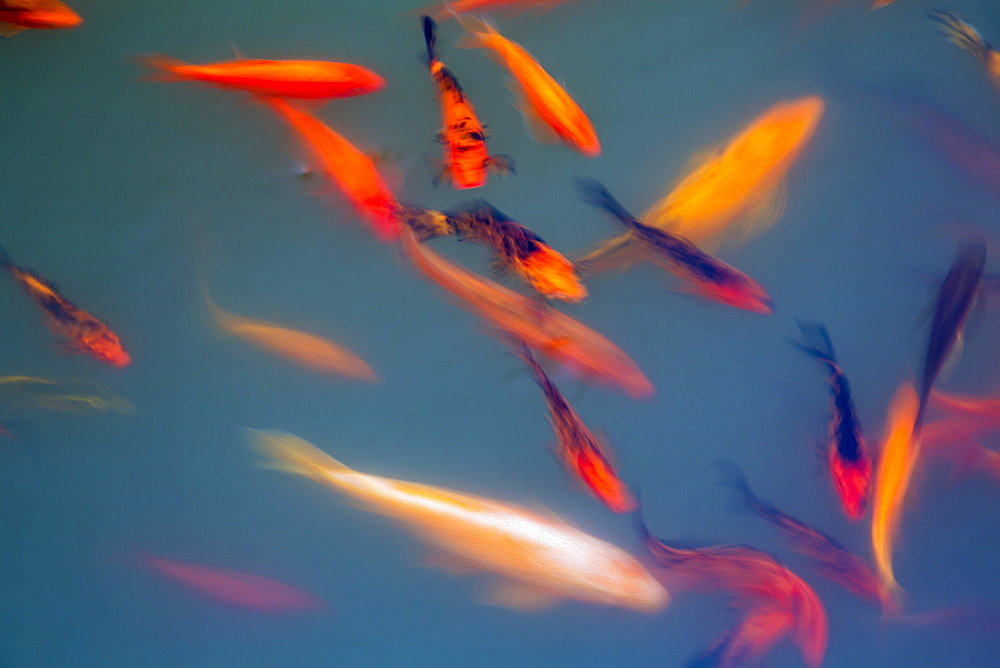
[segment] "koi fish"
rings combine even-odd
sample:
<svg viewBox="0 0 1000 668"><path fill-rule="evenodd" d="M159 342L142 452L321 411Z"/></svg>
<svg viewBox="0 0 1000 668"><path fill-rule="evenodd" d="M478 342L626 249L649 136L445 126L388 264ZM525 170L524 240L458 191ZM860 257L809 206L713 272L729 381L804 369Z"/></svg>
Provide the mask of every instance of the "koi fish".
<svg viewBox="0 0 1000 668"><path fill-rule="evenodd" d="M872 467L854 405L848 380L838 364L828 332L821 323L798 323L804 341L792 341L793 345L819 360L828 370L833 402L832 416L828 430L827 458L835 487L848 520L858 522L865 513L870 491Z"/></svg>
<svg viewBox="0 0 1000 668"><path fill-rule="evenodd" d="M379 377L361 358L343 346L327 339L308 333L286 328L274 323L252 319L230 313L219 308L205 289L204 294L208 308L217 325L228 334L241 338L260 348L313 371L376 383Z"/></svg>
<svg viewBox="0 0 1000 668"><path fill-rule="evenodd" d="M522 46L503 37L492 24L482 19L458 18L468 35L457 44L461 48L485 48L491 50L497 59L509 70L516 83L515 91L519 99L519 107L536 141L561 141L588 157L595 157L601 154L601 146L590 120L576 102L541 66Z"/></svg>
<svg viewBox="0 0 1000 668"><path fill-rule="evenodd" d="M231 61L194 65L160 53L137 57L138 62L161 73L155 79L162 81L177 81L186 80L207 83L218 87L243 90L256 95L306 99L345 98L375 92L385 86L385 80L377 74L359 65L326 61L249 59L241 57Z"/></svg>
<svg viewBox="0 0 1000 668"><path fill-rule="evenodd" d="M67 5L59 0L0 0L0 37L9 37L26 29L66 29L78 27L83 21L81 17Z"/></svg>
<svg viewBox="0 0 1000 668"><path fill-rule="evenodd" d="M538 303L448 262L417 242L409 228L402 229L402 246L406 256L420 272L456 297L463 308L477 315L512 338L522 340L532 349L552 359L583 379L596 378L634 397L647 397L654 391L651 383L628 355L603 336L555 309L540 309Z"/></svg>
<svg viewBox="0 0 1000 668"><path fill-rule="evenodd" d="M983 239L975 238L963 242L949 271L938 290L925 357L924 370L921 378L919 408L916 429L921 424L928 399L934 384L946 361L954 351L959 349L965 324L980 291L985 261L986 247Z"/></svg>
<svg viewBox="0 0 1000 668"><path fill-rule="evenodd" d="M150 554L141 553L139 557L141 563L193 591L217 602L259 612L292 612L315 611L325 609L326 605L314 596L295 587L258 575L237 571L215 568L167 559Z"/></svg>
<svg viewBox="0 0 1000 668"><path fill-rule="evenodd" d="M961 49L969 53L983 64L991 76L1000 84L1000 53L984 40L978 31L952 13L932 9L927 12L927 16L938 25L938 32Z"/></svg>
<svg viewBox="0 0 1000 668"><path fill-rule="evenodd" d="M757 661L778 641L789 632L808 666L820 666L827 647L828 626L825 608L813 589L799 577L768 554L748 547L736 546L722 546L694 549L676 547L651 535L641 515L636 513L636 526L640 537L655 559L680 586L703 592L723 592L734 596L738 607L750 610L742 623L718 642L714 650L722 666L743 665Z"/></svg>
<svg viewBox="0 0 1000 668"><path fill-rule="evenodd" d="M444 3L443 6L434 8L436 18L440 20L457 14L484 10L491 11L497 9L513 10L523 6L552 6L568 1L566 0L455 0L457 1Z"/></svg>
<svg viewBox="0 0 1000 668"><path fill-rule="evenodd" d="M825 108L824 100L816 95L777 103L762 113L720 149L705 158L695 160L696 167L662 199L650 207L641 219L644 224L683 238L699 246L713 244L736 223L743 221L743 236L748 238L752 231L762 231L779 219L785 207L786 191L783 185L785 176L813 135ZM636 235L631 230L606 242L581 260L589 263L630 264L629 256L636 245Z"/></svg>
<svg viewBox="0 0 1000 668"><path fill-rule="evenodd" d="M809 558L815 563L817 572L823 577L837 583L858 596L881 606L886 612L893 613L898 611L898 602L866 561L854 553L834 538L781 511L755 494L750 487L742 470L736 465L726 467L726 474L746 505L756 514L771 525L786 538L794 550Z"/></svg>
<svg viewBox="0 0 1000 668"><path fill-rule="evenodd" d="M486 133L465 93L452 73L437 57L435 51L435 22L428 16L423 16L422 21L430 73L435 84L442 111L442 130L437 134L438 139L444 146L444 162L435 183L450 179L456 189L476 188L485 185L490 171L502 176L513 174L513 164L509 156L490 156L485 143Z"/></svg>
<svg viewBox="0 0 1000 668"><path fill-rule="evenodd" d="M393 241L398 235L400 226L397 216L399 205L394 195L381 178L372 160L340 135L313 116L295 108L280 98L271 97L264 100L291 125L311 154L316 166L325 176L338 185L360 215L371 224L376 235L381 241Z"/></svg>
<svg viewBox="0 0 1000 668"><path fill-rule="evenodd" d="M129 354L123 349L117 336L103 323L61 295L52 283L30 270L15 264L2 246L0 246L0 267L7 269L25 291L46 313L52 327L72 341L63 348L66 352L85 353L101 361L116 367L121 368L129 365L131 361Z"/></svg>
<svg viewBox="0 0 1000 668"><path fill-rule="evenodd" d="M641 223L620 204L601 183L595 180L581 179L578 184L585 201L594 206L605 210L631 229L639 239L658 255L662 266L692 284L696 293L724 304L763 314L771 314L772 302L766 291L750 277L701 250L687 240Z"/></svg>
<svg viewBox="0 0 1000 668"><path fill-rule="evenodd" d="M306 441L282 432L249 432L258 449L279 468L311 478L346 495L370 511L389 516L466 568L494 573L507 580L502 598L508 604L536 608L563 598L654 612L666 607L670 595L637 560L619 548L560 521L539 516L516 506L441 488L375 476L350 469Z"/></svg>
<svg viewBox="0 0 1000 668"><path fill-rule="evenodd" d="M878 573L887 588L895 596L900 589L893 572L893 542L898 531L904 502L915 465L920 453L920 435L917 422L919 415L919 400L911 383L903 383L898 389L890 404L887 420L887 436L882 448L875 476L871 533L874 558Z"/></svg>
<svg viewBox="0 0 1000 668"><path fill-rule="evenodd" d="M585 484L594 496L615 513L630 512L636 508L635 499L619 478L609 450L587 427L576 412L537 362L527 347L522 344L514 348L516 353L525 363L544 394L549 411L549 419L560 446L558 453L568 471Z"/></svg>
<svg viewBox="0 0 1000 668"><path fill-rule="evenodd" d="M133 409L132 405L114 392L99 383L74 379L56 380L25 376L0 376L0 405L7 413L38 409L74 412L107 411L113 410L122 413L130 413Z"/></svg>
<svg viewBox="0 0 1000 668"><path fill-rule="evenodd" d="M589 295L571 262L544 242L541 237L483 200L477 200L461 209L445 213L411 207L406 211L417 215L404 214L403 218L415 232L421 242L437 236L452 236L481 243L492 249L496 255L494 266L497 270L516 274L531 286L542 297L576 303L584 301Z"/></svg>

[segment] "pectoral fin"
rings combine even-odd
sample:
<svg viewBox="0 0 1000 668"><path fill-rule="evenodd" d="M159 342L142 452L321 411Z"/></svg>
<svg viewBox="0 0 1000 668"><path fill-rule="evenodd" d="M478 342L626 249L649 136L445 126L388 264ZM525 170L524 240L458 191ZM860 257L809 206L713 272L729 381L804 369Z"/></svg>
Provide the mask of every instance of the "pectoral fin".
<svg viewBox="0 0 1000 668"><path fill-rule="evenodd" d="M531 612L541 610L555 605L558 601L556 597L524 583L508 580L497 583L488 591L484 602L489 605L502 607L521 612Z"/></svg>
<svg viewBox="0 0 1000 668"><path fill-rule="evenodd" d="M423 564L428 567L447 573L454 575L469 575L482 570L479 566L466 559L453 553L446 552L442 550L431 550L423 560Z"/></svg>
<svg viewBox="0 0 1000 668"><path fill-rule="evenodd" d="M0 38L10 37L26 29L24 27L13 24L2 22L0 22Z"/></svg>
<svg viewBox="0 0 1000 668"><path fill-rule="evenodd" d="M741 245L753 237L761 233L777 222L782 216L787 205L787 191L786 182L782 179L767 195L757 202L744 218L734 229L734 242Z"/></svg>

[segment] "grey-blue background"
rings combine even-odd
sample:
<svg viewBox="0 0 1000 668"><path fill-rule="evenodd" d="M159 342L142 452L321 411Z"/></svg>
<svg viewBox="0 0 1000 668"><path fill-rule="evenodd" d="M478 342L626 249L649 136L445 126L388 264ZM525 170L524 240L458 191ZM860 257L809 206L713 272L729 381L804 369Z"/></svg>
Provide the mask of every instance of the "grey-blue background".
<svg viewBox="0 0 1000 668"><path fill-rule="evenodd" d="M625 479L640 489L653 531L772 549L817 587L831 617L827 665L997 665L998 641L941 628L882 625L877 611L834 585L811 576L759 521L734 509L711 464L722 456L740 461L760 494L867 554L867 526L847 526L812 446L825 434L829 398L821 369L787 344L796 316L825 320L850 379L870 442L880 441L887 399L918 364L925 332L916 322L933 294L927 272L944 272L967 223L998 234L998 199L966 178L888 106L871 103L853 84L907 93L950 110L992 141L1000 140L998 91L979 64L936 35L923 13L938 2L902 0L869 15L865 1L842 1L820 20L802 23L806 0L754 0L736 12L724 0L620 2L584 0L502 21L501 32L526 46L586 106L605 148L598 160L528 140L499 67L480 52L451 48L460 31L452 21L439 27L443 55L491 129L490 148L517 159L518 175L470 193L432 188L425 155L437 155L438 113L422 53L415 1L76 1L85 23L78 31L30 31L0 42L0 239L17 261L54 280L70 298L111 324L135 360L125 371L54 352L41 314L10 279L0 280L0 373L102 381L136 405L133 415L29 414L20 442L0 442L0 664L5 666L680 665L734 622L723 597L680 596L659 616L571 603L530 617L475 603L484 583L419 567L423 552L403 531L307 480L258 469L239 428L278 428L307 438L359 470L458 489L525 505L541 503L590 532L640 553L629 522L573 488L545 446L553 441L538 390L514 358L402 263L395 248L378 244L345 206L332 206L296 177L297 146L284 123L240 94L196 85L147 83L130 55L159 51L195 63L231 58L230 39L248 57L330 59L368 65L389 81L377 95L330 102L318 115L368 152L392 152L402 200L443 208L480 195L569 254L618 230L575 196L571 176L599 177L629 207L640 212L667 190L694 151L725 140L773 102L810 94L824 95L828 106L815 137L790 174L788 207L782 222L747 245L720 254L769 288L778 309L766 318L676 295L671 278L651 266L588 280L592 300L571 312L630 352L658 388L645 403L557 376L582 417L616 444ZM933 469L920 485L917 505L904 520L896 572L914 612L997 602L998 491L985 477L950 486L946 469ZM357 351L383 378L374 386L315 375L218 333L197 287L202 267L222 308L332 337ZM310 590L332 606L326 614L266 616L223 607L137 567L129 557L137 548L189 562L258 573ZM998 369L996 312L983 314L946 386L959 391L992 393ZM1000 24L980 0L954 0L946 4L1000 43ZM482 272L490 259L482 250L441 240L434 247ZM798 653L786 642L770 657L774 665L796 665Z"/></svg>

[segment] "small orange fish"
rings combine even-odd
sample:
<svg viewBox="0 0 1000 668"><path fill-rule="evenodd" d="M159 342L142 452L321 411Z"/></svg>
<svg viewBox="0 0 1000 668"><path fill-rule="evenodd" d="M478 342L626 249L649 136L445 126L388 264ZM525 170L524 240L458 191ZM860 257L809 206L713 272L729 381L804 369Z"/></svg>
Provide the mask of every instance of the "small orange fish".
<svg viewBox="0 0 1000 668"><path fill-rule="evenodd" d="M319 169L331 180L337 184L361 216L371 224L377 237L383 241L394 241L399 234L400 222L398 218L399 206L395 196L381 178L373 161L344 138L313 116L290 105L281 98L269 97L264 100L293 127L311 154Z"/></svg>
<svg viewBox="0 0 1000 668"><path fill-rule="evenodd" d="M32 299L44 309L53 327L74 342L66 349L87 354L101 361L120 368L130 365L131 360L129 355L122 347L117 336L103 323L61 295L53 284L32 271L14 264L4 249L0 246L0 266L8 270Z"/></svg>
<svg viewBox="0 0 1000 668"><path fill-rule="evenodd" d="M596 378L634 397L645 397L653 394L653 386L630 357L606 338L583 324L554 309L542 309L537 302L522 296L444 260L418 242L407 226L402 229L402 246L407 257L420 272L458 298L461 305L511 337L522 340L532 349L554 360L584 379Z"/></svg>
<svg viewBox="0 0 1000 668"><path fill-rule="evenodd" d="M588 157L595 157L601 155L601 146L590 120L573 98L560 86L522 46L505 38L499 34L493 25L481 19L462 18L460 22L469 34L457 46L464 48L486 48L491 50L510 72L516 81L520 108L537 141L548 141L551 135Z"/></svg>
<svg viewBox="0 0 1000 668"><path fill-rule="evenodd" d="M381 76L359 65L326 61L239 59L223 62L195 65L164 55L155 54L136 58L142 64L160 71L157 79L164 81L190 80L211 84L219 87L243 90L257 95L309 99L341 98L368 94L384 87L385 81Z"/></svg>
<svg viewBox="0 0 1000 668"><path fill-rule="evenodd" d="M617 475L609 449L590 431L576 412L534 358L529 349L522 343L515 350L528 367L536 381L542 389L549 409L550 421L560 445L559 455L568 470L586 485L595 497L616 513L632 512L636 507L635 499Z"/></svg>
<svg viewBox="0 0 1000 668"><path fill-rule="evenodd" d="M26 29L62 29L75 28L83 22L81 17L69 7L59 0L0 0L0 37L8 37Z"/></svg>
<svg viewBox="0 0 1000 668"><path fill-rule="evenodd" d="M443 127L438 136L444 147L444 165L435 181L450 180L457 189L477 188L486 184L488 171L501 175L513 174L513 164L510 158L503 156L490 156L485 143L486 133L465 93L452 73L437 57L435 51L435 22L426 15L423 19L423 27L427 50L430 73L435 83L442 110Z"/></svg>
<svg viewBox="0 0 1000 668"><path fill-rule="evenodd" d="M435 18L442 19L462 13L484 10L493 11L498 9L514 11L522 6L551 6L562 3L568 0L456 0L434 8Z"/></svg>

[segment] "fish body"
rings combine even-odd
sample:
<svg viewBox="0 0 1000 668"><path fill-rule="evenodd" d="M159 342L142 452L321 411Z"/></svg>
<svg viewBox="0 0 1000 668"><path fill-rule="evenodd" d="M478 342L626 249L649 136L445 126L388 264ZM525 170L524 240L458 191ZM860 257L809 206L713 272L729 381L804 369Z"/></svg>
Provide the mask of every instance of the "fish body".
<svg viewBox="0 0 1000 668"><path fill-rule="evenodd" d="M98 360L119 368L127 366L131 363L131 358L122 346L117 336L102 322L61 295L53 284L32 271L14 264L7 253L0 246L0 266L6 269L21 286L31 299L37 303L45 312L54 329L70 339L71 343L66 349L88 354Z"/></svg>
<svg viewBox="0 0 1000 668"><path fill-rule="evenodd" d="M435 23L430 17L424 16L423 25L430 73L435 85L442 112L442 129L438 135L444 148L444 166L438 181L446 177L458 189L476 188L485 185L490 171L500 174L510 174L513 170L511 160L502 156L490 156L485 141L486 133L474 109L454 75L437 56L435 50Z"/></svg>
<svg viewBox="0 0 1000 668"><path fill-rule="evenodd" d="M142 554L139 559L146 566L199 594L221 603L259 612L297 612L323 609L326 605L311 594L286 584L258 575L225 569L220 569L168 559L150 554Z"/></svg>
<svg viewBox="0 0 1000 668"><path fill-rule="evenodd" d="M630 357L606 338L577 321L553 309L541 309L538 303L448 262L417 242L412 232L406 227L401 234L404 253L420 272L456 297L462 306L514 339L523 340L529 348L554 360L584 379L595 378L634 397L645 397L652 394L653 386Z"/></svg>
<svg viewBox="0 0 1000 668"><path fill-rule="evenodd" d="M550 421L559 443L559 455L568 471L587 486L592 494L614 512L619 513L630 512L636 508L636 500L618 476L610 451L588 428L560 391L550 379L526 347L522 346L518 353L527 366L543 392L549 411Z"/></svg>
<svg viewBox="0 0 1000 668"><path fill-rule="evenodd" d="M733 596L737 607L748 611L744 621L717 643L720 665L729 666L756 662L783 636L790 632L806 664L812 667L821 666L828 642L828 624L825 608L813 589L809 585L767 553L743 546L721 546L695 549L676 547L653 536L641 516L636 515L636 525L641 539L670 578L681 586L704 592L723 592Z"/></svg>
<svg viewBox="0 0 1000 668"><path fill-rule="evenodd" d="M366 474L350 469L306 441L281 432L252 432L258 447L281 468L307 476L344 494L371 511L391 517L447 555L475 569L495 573L513 584L531 590L540 598L571 599L654 612L665 607L670 597L665 589L634 558L618 548L557 520L545 518L515 506L450 490Z"/></svg>
<svg viewBox="0 0 1000 668"><path fill-rule="evenodd" d="M318 169L337 185L354 206L358 213L370 223L377 237L384 241L393 241L398 236L400 223L398 219L399 203L379 174L373 161L339 134L313 116L295 108L282 99L272 97L266 99L267 103L292 126L311 155Z"/></svg>
<svg viewBox="0 0 1000 668"><path fill-rule="evenodd" d="M926 350L919 397L920 406L917 421L917 427L921 423L931 391L942 368L960 340L966 322L981 289L986 253L985 241L975 238L963 242L949 271L938 290Z"/></svg>
<svg viewBox="0 0 1000 668"><path fill-rule="evenodd" d="M701 250L687 240L641 223L624 208L601 183L591 180L581 180L580 188L587 202L605 210L624 224L664 262L663 266L695 286L696 292L708 298L727 305L763 314L771 314L772 304L770 296L758 283L745 274Z"/></svg>
<svg viewBox="0 0 1000 668"><path fill-rule="evenodd" d="M494 26L483 20L459 19L469 36L458 44L467 48L485 48L490 50L509 71L516 82L522 112L530 124L545 128L561 141L588 157L595 157L601 154L600 142L589 118L573 99L542 67L524 47L500 35Z"/></svg>
<svg viewBox="0 0 1000 668"><path fill-rule="evenodd" d="M167 56L156 54L139 58L141 63L158 71L162 80L171 81L186 80L206 83L223 88L237 89L261 96L307 99L345 98L374 92L384 87L385 81L381 76L359 65L326 61L244 59L196 65Z"/></svg>
<svg viewBox="0 0 1000 668"><path fill-rule="evenodd" d="M83 23L82 18L68 6L59 0L0 0L0 36L10 36L24 29L65 29L74 28Z"/></svg>
<svg viewBox="0 0 1000 668"><path fill-rule="evenodd" d="M219 308L205 290L206 303L214 320L227 334L241 338L262 349L313 371L376 383L378 377L368 364L355 354L343 346L322 337L281 326L277 324L236 315Z"/></svg>
<svg viewBox="0 0 1000 668"><path fill-rule="evenodd" d="M0 376L0 409L5 413L39 409L74 412L108 411L112 410L122 413L132 412L133 408L130 403L99 383L75 379L57 380L25 376Z"/></svg>
<svg viewBox="0 0 1000 668"><path fill-rule="evenodd" d="M792 343L822 363L828 371L833 406L828 435L827 458L834 484L846 516L853 522L860 521L866 510L871 484L872 466L852 397L849 382L839 365L827 329L820 323L807 323L800 322L799 326L804 340Z"/></svg>
<svg viewBox="0 0 1000 668"><path fill-rule="evenodd" d="M938 10L928 10L928 17L937 23L939 32L961 49L969 53L983 64L996 83L1000 84L1000 53L987 42L974 27L962 20L955 14Z"/></svg>

